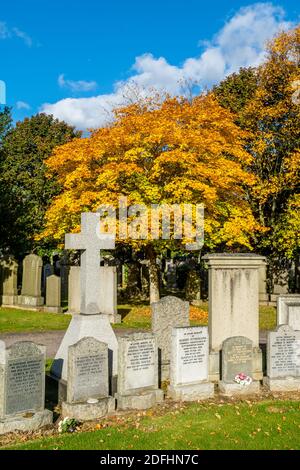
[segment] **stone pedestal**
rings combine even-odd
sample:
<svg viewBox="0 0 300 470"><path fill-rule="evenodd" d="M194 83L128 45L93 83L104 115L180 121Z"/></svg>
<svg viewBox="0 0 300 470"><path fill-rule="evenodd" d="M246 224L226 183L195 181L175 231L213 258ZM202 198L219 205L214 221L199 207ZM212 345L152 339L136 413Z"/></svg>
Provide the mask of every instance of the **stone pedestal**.
<svg viewBox="0 0 300 470"><path fill-rule="evenodd" d="M191 401L204 400L210 398L214 396L214 384L207 382L185 385L168 386L168 396L176 401Z"/></svg>
<svg viewBox="0 0 300 470"><path fill-rule="evenodd" d="M74 315L64 337L57 353L51 369L51 374L53 377L67 381L68 359L68 350L69 346L73 345L81 339L85 337L92 337L100 341L108 344L110 369L113 376L117 375L118 345L117 339L107 316L102 314L88 315L78 314L80 315Z"/></svg>
<svg viewBox="0 0 300 470"><path fill-rule="evenodd" d="M158 389L151 391L145 391L135 395L121 395L117 393L115 396L117 401L117 405L118 409L126 410L129 409L135 409L140 410L147 409L153 407L158 403L162 403L164 399L164 394L163 390Z"/></svg>
<svg viewBox="0 0 300 470"><path fill-rule="evenodd" d="M28 413L27 415L10 418L4 420L0 420L0 434L3 434L16 431L34 431L48 425L52 425L53 421L53 413L49 410L45 409L45 410L34 413Z"/></svg>
<svg viewBox="0 0 300 470"><path fill-rule="evenodd" d="M275 392L289 392L300 391L300 378L288 377L287 377L280 379L272 379L268 377L264 377L263 383L270 391Z"/></svg>
<svg viewBox="0 0 300 470"><path fill-rule="evenodd" d="M248 396L259 393L260 391L260 383L257 381L252 382L251 384L246 386L238 384L226 383L220 380L219 385L219 391L221 395L228 396Z"/></svg>
<svg viewBox="0 0 300 470"><path fill-rule="evenodd" d="M115 399L112 397L106 397L98 400L98 403L72 403L62 402L62 417L71 417L76 419L79 421L86 421L95 420L105 416L111 414L115 411Z"/></svg>

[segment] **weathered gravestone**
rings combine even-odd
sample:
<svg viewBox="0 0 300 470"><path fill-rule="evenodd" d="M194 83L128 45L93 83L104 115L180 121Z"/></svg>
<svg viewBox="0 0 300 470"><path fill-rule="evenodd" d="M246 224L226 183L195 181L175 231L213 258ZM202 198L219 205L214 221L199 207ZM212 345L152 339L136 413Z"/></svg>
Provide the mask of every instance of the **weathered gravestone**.
<svg viewBox="0 0 300 470"><path fill-rule="evenodd" d="M9 348L5 348L5 343L0 340L0 434L16 430L31 431L48 424L52 424L52 412L44 409L45 391L45 346L39 345L32 342L18 342L14 344Z"/></svg>
<svg viewBox="0 0 300 470"><path fill-rule="evenodd" d="M214 385L208 381L209 367L209 348L208 327L178 327L173 329L172 334L171 363L170 364L170 385L168 388L168 395L175 400L188 401L206 399L212 397L214 393Z"/></svg>
<svg viewBox="0 0 300 470"><path fill-rule="evenodd" d="M53 274L46 278L46 307L44 307L44 311L55 313L62 313L61 300L61 282L60 277Z"/></svg>
<svg viewBox="0 0 300 470"><path fill-rule="evenodd" d="M41 295L41 289L42 267L42 258L34 254L29 254L24 258L23 263L22 289L21 294L18 298L18 303L21 305L29 308L42 306L44 302L44 299Z"/></svg>
<svg viewBox="0 0 300 470"><path fill-rule="evenodd" d="M117 312L117 278L116 267L112 266L100 266L99 277L100 289L99 306L101 313L108 315L109 319L111 323L116 323L121 321L121 317ZM69 282L68 311L69 314L76 314L80 313L80 304L81 300L80 293L80 267L74 266L70 267Z"/></svg>
<svg viewBox="0 0 300 470"><path fill-rule="evenodd" d="M16 305L18 298L17 285L18 263L11 257L3 257L0 261L0 305Z"/></svg>
<svg viewBox="0 0 300 470"><path fill-rule="evenodd" d="M78 266L71 266L69 271L68 290L68 314L76 314L80 313L80 301L81 303L80 294L80 267Z"/></svg>
<svg viewBox="0 0 300 470"><path fill-rule="evenodd" d="M77 419L81 421L95 419L99 418L115 410L115 399L109 395L109 376L108 345L91 337L86 337L69 347L67 389L67 401L62 403L62 413L64 417L69 416Z"/></svg>
<svg viewBox="0 0 300 470"><path fill-rule="evenodd" d="M99 280L100 278L100 249L110 249L115 247L115 240L112 235L100 233L100 213L94 213L86 212L81 215L81 233L67 234L65 237L65 249L71 249L82 250L81 254L80 273L80 290L81 306L79 315L74 315L59 348L51 369L51 375L55 378L59 380L67 381L68 361L68 355L69 347L85 337L91 337L108 344L109 353L110 369L113 376L117 376L117 359L118 343L114 332L110 324L108 315L102 314L99 303L101 288Z"/></svg>
<svg viewBox="0 0 300 470"><path fill-rule="evenodd" d="M254 366L254 359L253 343L249 338L242 336L237 336L226 339L223 343L222 348L222 359L221 380L219 383L219 389L222 394L227 395L240 395L258 393L259 391L259 382L253 378Z"/></svg>
<svg viewBox="0 0 300 470"><path fill-rule="evenodd" d="M152 316L152 331L155 335L157 339L158 351L159 369L160 380L165 380L169 379L170 369L171 342L172 330L174 327L185 326L189 326L189 303L173 296L164 297L159 301L151 304Z"/></svg>
<svg viewBox="0 0 300 470"><path fill-rule="evenodd" d="M164 395L162 390L158 389L158 368L157 345L155 336L150 333L137 333L119 338L118 380L117 405L119 409L147 409L162 401Z"/></svg>
<svg viewBox="0 0 300 470"><path fill-rule="evenodd" d="M267 348L267 377L264 378L264 384L272 391L300 391L300 331L294 331L289 325L281 325L274 331L268 333Z"/></svg>
<svg viewBox="0 0 300 470"><path fill-rule="evenodd" d="M295 330L300 330L300 294L289 294L287 295L282 295L278 296L277 301L277 326L281 325L286 324Z"/></svg>
<svg viewBox="0 0 300 470"><path fill-rule="evenodd" d="M247 336L253 343L254 364L253 379L262 380L262 355L259 345L259 270L265 263L265 258L259 255L244 253L238 254L219 253L221 254L210 254L203 257L207 262L209 270L209 321L208 325L210 342L210 379L218 382L220 367L219 359L223 341L229 338L237 336Z"/></svg>

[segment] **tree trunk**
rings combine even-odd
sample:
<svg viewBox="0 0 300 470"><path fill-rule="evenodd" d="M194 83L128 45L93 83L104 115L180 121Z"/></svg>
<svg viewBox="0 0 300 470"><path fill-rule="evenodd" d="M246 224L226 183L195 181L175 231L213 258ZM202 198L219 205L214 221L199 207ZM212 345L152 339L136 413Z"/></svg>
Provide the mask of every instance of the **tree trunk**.
<svg viewBox="0 0 300 470"><path fill-rule="evenodd" d="M150 304L159 301L160 297L159 286L159 277L158 268L156 264L156 255L155 251L151 245L148 245L146 249L146 255L149 262L149 286Z"/></svg>

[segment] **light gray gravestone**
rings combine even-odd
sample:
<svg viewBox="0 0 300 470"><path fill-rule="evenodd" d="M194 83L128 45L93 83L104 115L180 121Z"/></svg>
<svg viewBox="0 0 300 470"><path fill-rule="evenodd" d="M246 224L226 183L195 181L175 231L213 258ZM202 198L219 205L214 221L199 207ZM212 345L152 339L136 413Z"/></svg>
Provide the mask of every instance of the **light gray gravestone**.
<svg viewBox="0 0 300 470"><path fill-rule="evenodd" d="M151 304L152 316L152 332L156 335L159 352L160 376L161 380L165 380L169 379L170 369L171 339L173 327L185 326L189 326L189 303L173 296L163 297L160 301Z"/></svg>
<svg viewBox="0 0 300 470"><path fill-rule="evenodd" d="M79 314L80 312L80 301L81 303L80 294L80 267L78 266L71 266L69 271L68 290L68 314Z"/></svg>
<svg viewBox="0 0 300 470"><path fill-rule="evenodd" d="M17 305L18 298L17 285L18 263L11 257L8 256L1 258L0 263L0 304L4 306L7 305Z"/></svg>
<svg viewBox="0 0 300 470"><path fill-rule="evenodd" d="M18 342L5 349L5 343L0 340L0 434L16 430L31 431L48 424L52 424L52 412L44 409L45 391L45 346L39 345L28 341Z"/></svg>
<svg viewBox="0 0 300 470"><path fill-rule="evenodd" d="M289 391L300 391L300 331L295 331L288 325L280 325L276 330L268 333L267 346L267 377L264 378L264 384L272 391L284 392Z"/></svg>
<svg viewBox="0 0 300 470"><path fill-rule="evenodd" d="M29 254L24 258L23 263L22 289L21 294L18 298L18 302L21 306L30 308L35 307L41 307L44 303L44 299L41 295L42 268L42 258L37 255L33 254Z"/></svg>
<svg viewBox="0 0 300 470"><path fill-rule="evenodd" d="M62 313L61 300L61 280L59 276L53 274L46 277L46 307L44 307L44 311L54 313Z"/></svg>
<svg viewBox="0 0 300 470"><path fill-rule="evenodd" d="M219 389L222 394L227 395L240 395L258 393L259 391L259 381L253 379L254 364L253 343L249 338L242 336L237 336L226 339L223 343L222 350L222 379L219 383ZM250 383L241 384L237 382L236 378L240 373L250 378Z"/></svg>
<svg viewBox="0 0 300 470"><path fill-rule="evenodd" d="M253 343L254 365L253 376L254 380L262 380L262 355L259 345L259 271L266 261L265 257L249 253L220 253L206 255L202 258L207 262L209 274L209 320L208 324L210 343L210 380L219 381L219 356L223 341L229 338L237 336L247 336Z"/></svg>
<svg viewBox="0 0 300 470"><path fill-rule="evenodd" d="M102 314L107 314L111 323L117 323L121 321L121 317L117 312L117 274L115 266L100 266L100 275L99 282L101 288L99 302L99 307ZM80 313L80 267L72 266L70 270L69 284L68 314L76 314Z"/></svg>
<svg viewBox="0 0 300 470"><path fill-rule="evenodd" d="M81 421L96 419L101 417L115 410L115 399L109 395L109 376L108 353L108 345L91 337L86 337L69 347L68 368L67 395L67 401L62 403L62 412L63 416L71 416Z"/></svg>
<svg viewBox="0 0 300 470"><path fill-rule="evenodd" d="M119 338L118 382L118 391L116 395L117 401L117 405L119 409L147 409L162 401L164 396L163 391L158 388L158 353L156 339L154 335L150 333L136 333L125 336Z"/></svg>
<svg viewBox="0 0 300 470"><path fill-rule="evenodd" d="M289 325L292 329L296 330L300 330L300 294L288 294L286 295L282 295L278 296L277 301L277 326L285 324Z"/></svg>
<svg viewBox="0 0 300 470"><path fill-rule="evenodd" d="M214 385L208 381L209 369L209 348L208 327L181 327L173 328L172 335L171 361L170 368L170 385L168 388L168 395L175 400L190 401L211 398L214 394Z"/></svg>
<svg viewBox="0 0 300 470"><path fill-rule="evenodd" d="M113 376L117 376L117 357L118 343L114 332L110 324L108 315L102 314L99 302L101 287L99 282L100 274L100 249L112 249L115 245L115 240L114 236L107 234L101 234L99 229L100 223L100 214L87 212L81 214L81 233L67 234L65 237L65 249L71 249L82 250L81 254L80 273L80 285L81 311L79 315L74 315L58 350L51 370L51 374L58 379L67 380L68 362L68 350L70 345L74 344L84 337L93 337L98 340L108 344L109 356L111 364L110 368Z"/></svg>

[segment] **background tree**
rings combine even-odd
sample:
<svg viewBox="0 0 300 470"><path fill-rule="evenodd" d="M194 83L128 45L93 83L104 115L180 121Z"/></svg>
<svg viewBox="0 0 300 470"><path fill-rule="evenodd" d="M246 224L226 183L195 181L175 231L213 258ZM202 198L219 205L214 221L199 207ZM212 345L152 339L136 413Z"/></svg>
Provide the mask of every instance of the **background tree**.
<svg viewBox="0 0 300 470"><path fill-rule="evenodd" d="M257 220L266 230L256 241L256 249L270 258L275 270L281 265L284 258L298 258L300 249L299 230L300 209L299 204L300 180L300 102L297 98L297 82L300 78L300 25L292 30L281 34L269 44L266 60L257 70L252 78L252 72L241 70L239 74L229 77L214 90L219 102L224 106L237 112L236 122L251 133L246 148L253 157L249 169L257 178L256 184L249 188L249 199Z"/></svg>
<svg viewBox="0 0 300 470"><path fill-rule="evenodd" d="M1 157L0 162L1 199L0 214L1 226L0 245L2 249L18 257L22 256L29 251L38 251L43 252L48 246L41 241L37 243L34 238L34 234L39 233L43 228L45 211L54 195L58 194L59 187L54 174L51 178L46 177L46 167L44 162L49 156L55 146L71 141L75 137L79 137L80 133L74 131L73 127L44 114L39 114L30 118L26 118L23 122L18 122L15 127L7 131L2 139ZM10 122L10 116L7 112L4 121L4 129L8 129Z"/></svg>
<svg viewBox="0 0 300 470"><path fill-rule="evenodd" d="M220 106L212 95L203 95L192 100L168 98L164 101L145 100L116 111L115 120L112 124L94 131L90 137L75 140L57 148L47 162L50 174L57 177L62 190L53 200L46 214L46 228L42 235L62 243L65 232L79 230L80 212L88 210L95 211L101 203L109 203L117 207L120 195L126 196L129 204L165 204L201 203L205 205L205 237L206 249L216 248L234 250L242 247L251 248L253 234L258 228L245 197L244 186L254 184L254 177L243 169L243 165L251 165L251 156L243 148L247 134L234 123L232 114ZM177 240L126 240L136 251L142 250L149 261L150 281L150 301L158 300L158 283L156 267L156 256L162 249L180 246Z"/></svg>

